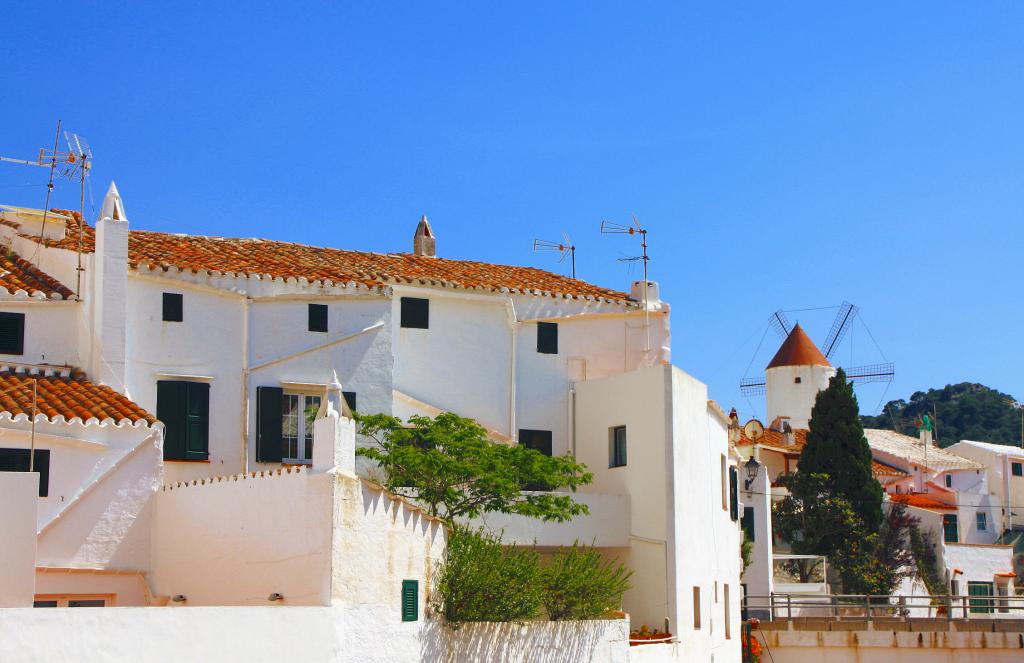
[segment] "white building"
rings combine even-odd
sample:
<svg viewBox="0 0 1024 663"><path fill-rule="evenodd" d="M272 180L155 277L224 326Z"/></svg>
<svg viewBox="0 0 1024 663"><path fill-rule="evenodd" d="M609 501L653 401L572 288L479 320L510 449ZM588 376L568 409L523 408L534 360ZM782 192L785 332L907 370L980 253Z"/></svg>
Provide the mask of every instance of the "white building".
<svg viewBox="0 0 1024 663"><path fill-rule="evenodd" d="M157 432L151 444L162 449L146 488L158 515L146 588L136 594L139 604L181 594L188 601L261 600L264 584L214 590L199 578L226 578L226 572L194 575L167 571L165 550L204 531L170 535L203 515L184 495L223 493L242 506L273 483L314 482L318 449L313 428L333 370L345 387L345 408L405 416L452 411L478 420L498 443L520 442L548 454L574 453L595 473L596 481L579 494L591 515L561 526L543 525L540 546L595 542L611 557L621 557L636 573L625 607L636 623L670 629L687 650L739 660L738 503L725 419L700 382L670 366L669 306L660 300L656 284L635 283L630 295L539 270L435 257L436 237L424 218L416 229L413 254L365 253L262 240L180 235L132 230L120 196L112 184L95 229L69 214L8 209L0 226L0 241L13 256L31 256L39 277L55 284L41 294L19 292L16 285L0 308L16 314L11 329L24 335L24 346L0 356L0 361L84 368L99 390L138 409L141 419L131 430ZM322 589L276 591L291 601L324 601ZM276 497L275 519L287 503L301 522L305 501ZM226 540L206 557L213 560L243 544ZM503 523L509 539L527 541L514 530L535 524Z"/></svg>

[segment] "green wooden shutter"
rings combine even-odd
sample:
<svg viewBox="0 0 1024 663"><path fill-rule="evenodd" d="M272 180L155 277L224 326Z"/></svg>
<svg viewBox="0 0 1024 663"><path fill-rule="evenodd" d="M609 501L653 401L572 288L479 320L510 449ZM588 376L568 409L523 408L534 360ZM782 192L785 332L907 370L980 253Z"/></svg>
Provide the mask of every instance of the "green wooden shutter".
<svg viewBox="0 0 1024 663"><path fill-rule="evenodd" d="M754 507L744 507L741 525L747 540L752 542L755 541L755 532Z"/></svg>
<svg viewBox="0 0 1024 663"><path fill-rule="evenodd" d="M418 621L418 580L402 580L401 602L402 622Z"/></svg>
<svg viewBox="0 0 1024 663"><path fill-rule="evenodd" d="M948 543L956 543L959 541L958 530L958 519L956 515L948 514L943 516L944 541Z"/></svg>
<svg viewBox="0 0 1024 663"><path fill-rule="evenodd" d="M730 466L729 471L730 518L734 521L738 520L739 516L738 511L739 506L738 493L738 469Z"/></svg>
<svg viewBox="0 0 1024 663"><path fill-rule="evenodd" d="M283 389L278 387L257 387L257 461L262 462L282 462L282 407Z"/></svg>
<svg viewBox="0 0 1024 663"><path fill-rule="evenodd" d="M187 400L186 425L187 429L186 448L186 457L190 460L206 460L208 456L209 410L209 397L210 387L209 383L193 382L187 382Z"/></svg>
<svg viewBox="0 0 1024 663"><path fill-rule="evenodd" d="M159 381L157 385L157 418L165 424L164 460L186 460L186 420L187 382L179 381Z"/></svg>

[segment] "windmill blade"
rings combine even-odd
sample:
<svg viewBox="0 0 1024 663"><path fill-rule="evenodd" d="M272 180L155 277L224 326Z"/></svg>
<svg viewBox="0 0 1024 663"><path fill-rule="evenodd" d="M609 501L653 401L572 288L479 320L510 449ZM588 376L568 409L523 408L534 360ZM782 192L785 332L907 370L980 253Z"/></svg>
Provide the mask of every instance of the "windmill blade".
<svg viewBox="0 0 1024 663"><path fill-rule="evenodd" d="M765 394L766 387L765 378L747 378L740 381L740 391L743 396L748 396L761 395Z"/></svg>
<svg viewBox="0 0 1024 663"><path fill-rule="evenodd" d="M844 301L833 323L825 342L822 347L822 351L827 359L830 359L842 340L856 316L858 309L855 305Z"/></svg>
<svg viewBox="0 0 1024 663"><path fill-rule="evenodd" d="M784 339L788 337L792 329L792 326L784 312L785 311L779 310L772 314L770 321L773 329L780 337Z"/></svg>
<svg viewBox="0 0 1024 663"><path fill-rule="evenodd" d="M857 384L876 383L884 382L891 383L894 377L894 363L882 363L880 364L875 364L853 367L846 370L848 380Z"/></svg>

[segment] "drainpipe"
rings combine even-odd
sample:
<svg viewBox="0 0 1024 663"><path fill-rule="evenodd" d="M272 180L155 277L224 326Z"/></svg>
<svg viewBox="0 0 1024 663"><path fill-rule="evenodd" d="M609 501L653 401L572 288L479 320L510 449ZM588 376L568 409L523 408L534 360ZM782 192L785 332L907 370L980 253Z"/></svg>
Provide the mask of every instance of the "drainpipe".
<svg viewBox="0 0 1024 663"><path fill-rule="evenodd" d="M1012 504L1010 482L1010 463L1008 454L1003 454L1003 465L1002 472L1003 476L1004 492L1003 503L1006 515L1004 524L1006 530L1012 530L1013 526L1013 518L1012 509L1014 505Z"/></svg>
<svg viewBox="0 0 1024 663"><path fill-rule="evenodd" d="M242 366L241 379L241 463L242 473L247 475L249 471L248 452L249 424L249 379L250 375L249 364L249 334L251 297L246 296L243 302L243 318L241 350L242 354L241 359Z"/></svg>
<svg viewBox="0 0 1024 663"><path fill-rule="evenodd" d="M508 435L512 440L517 440L516 419L516 364L517 350L518 322L513 299L509 295L506 305L508 316L507 320L510 330L510 353L508 387L509 398L508 409L509 430Z"/></svg>
<svg viewBox="0 0 1024 663"><path fill-rule="evenodd" d="M576 395L575 382L569 382L569 391L570 411L569 415L571 432L571 451L574 458L577 456L576 431Z"/></svg>

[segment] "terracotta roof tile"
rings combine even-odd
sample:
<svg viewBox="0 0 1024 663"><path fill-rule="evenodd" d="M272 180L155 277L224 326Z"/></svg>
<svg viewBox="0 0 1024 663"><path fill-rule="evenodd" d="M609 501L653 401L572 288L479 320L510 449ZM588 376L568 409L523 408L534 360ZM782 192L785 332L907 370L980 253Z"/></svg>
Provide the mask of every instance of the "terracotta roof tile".
<svg viewBox="0 0 1024 663"><path fill-rule="evenodd" d="M766 368L767 369L784 366L796 366L809 365L830 366L831 364L809 337L799 324L796 324Z"/></svg>
<svg viewBox="0 0 1024 663"><path fill-rule="evenodd" d="M119 423L126 419L133 424L142 421L152 424L156 421L155 417L125 396L108 387L89 382L81 372L73 371L69 377L34 375L4 371L0 375L0 412L9 413L12 417L22 414L31 416L32 409L33 381L38 379L37 411L45 415L48 420L55 422L61 417L68 421L78 416L84 423L93 417L102 422L109 418Z"/></svg>
<svg viewBox="0 0 1024 663"><path fill-rule="evenodd" d="M159 269L177 268L188 271L215 271L249 275L269 275L276 278L302 278L340 283L354 282L370 287L390 283L404 283L420 285L442 285L490 290L505 289L546 293L557 296L591 297L622 301L629 299L627 294L535 268L404 254L386 254L343 250L261 239L181 235L132 229L129 233L129 261L133 269L144 263ZM73 217L68 223L68 235L62 240L42 240L46 245L77 251L79 214L71 211L55 210ZM92 252L95 246L95 230L86 223L83 227L83 251Z"/></svg>
<svg viewBox="0 0 1024 663"><path fill-rule="evenodd" d="M8 250L0 252L0 288L6 289L10 294L15 294L21 291L29 295L41 294L48 298L67 299L73 295L72 291L55 279L42 271L28 261Z"/></svg>
<svg viewBox="0 0 1024 663"><path fill-rule="evenodd" d="M908 473L896 468L873 459L872 462L872 471L875 476L898 477L910 476Z"/></svg>
<svg viewBox="0 0 1024 663"><path fill-rule="evenodd" d="M800 454L807 441L808 429L794 429L793 432L794 437L793 444L787 444L784 433L768 429L766 429L763 436L758 441L759 445L765 446L788 453ZM754 443L742 433L738 445L749 445Z"/></svg>
<svg viewBox="0 0 1024 663"><path fill-rule="evenodd" d="M887 495L891 501L901 503L920 508L934 510L957 511L957 506L944 503L921 494L893 494L891 493Z"/></svg>

